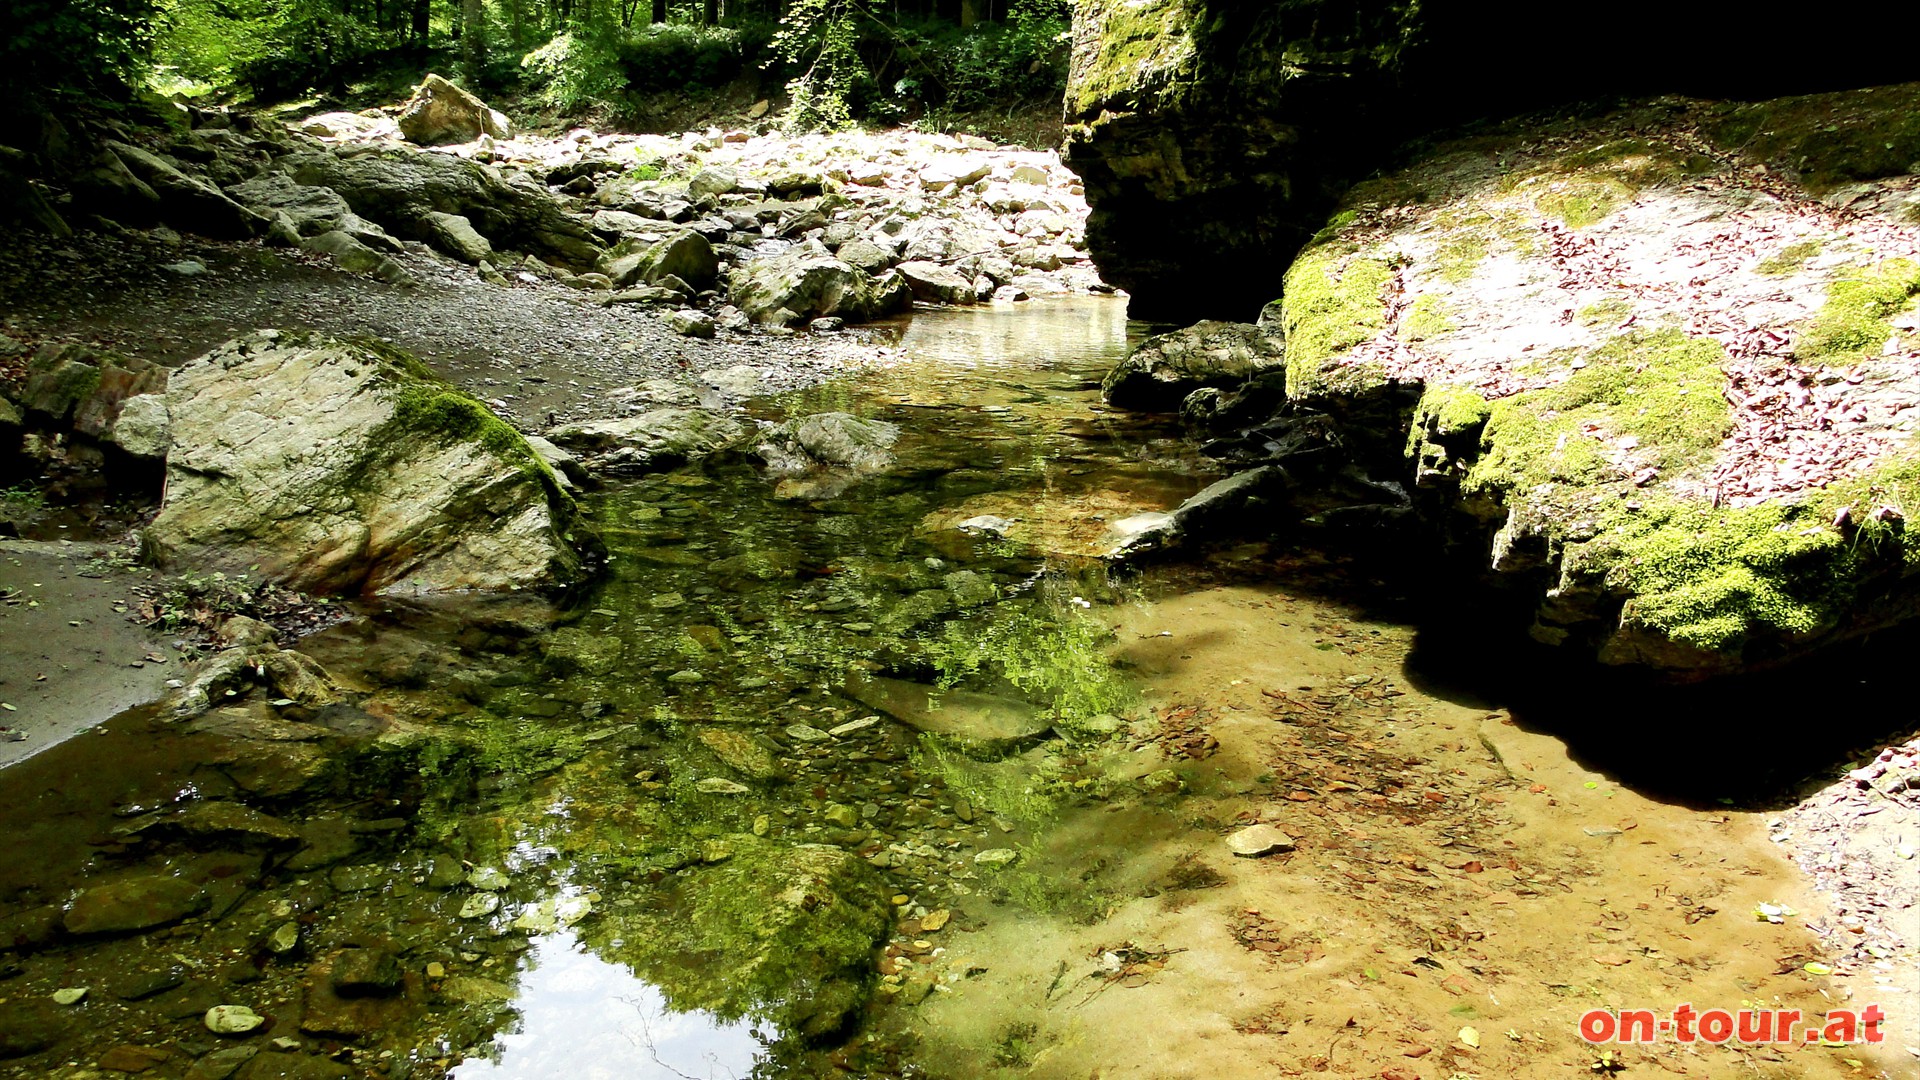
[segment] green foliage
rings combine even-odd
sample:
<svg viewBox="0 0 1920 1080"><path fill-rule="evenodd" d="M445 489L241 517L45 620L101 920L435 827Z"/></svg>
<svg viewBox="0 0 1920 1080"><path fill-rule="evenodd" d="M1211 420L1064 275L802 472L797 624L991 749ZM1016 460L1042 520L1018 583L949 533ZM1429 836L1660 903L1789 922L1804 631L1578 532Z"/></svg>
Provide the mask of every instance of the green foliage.
<svg viewBox="0 0 1920 1080"><path fill-rule="evenodd" d="M624 87L616 37L603 29L584 26L556 35L544 45L525 55L521 66L539 88L538 97L543 103L563 111L572 111L614 101Z"/></svg>
<svg viewBox="0 0 1920 1080"><path fill-rule="evenodd" d="M771 44L777 56L791 64L804 65L804 70L786 84L791 103L783 122L790 131L841 130L852 125L852 95L857 81L868 76L857 50L860 18L869 17L861 0L791 0L782 26Z"/></svg>
<svg viewBox="0 0 1920 1080"><path fill-rule="evenodd" d="M1134 691L1107 660L1102 647L1108 636L1096 623L1064 606L1039 605L1018 609L1002 604L984 624L956 620L943 625L940 636L927 644L928 659L941 671L940 686L952 687L985 674L996 674L1050 710L1054 725L1064 733L1090 732L1096 728L1095 718L1120 714L1135 704Z"/></svg>
<svg viewBox="0 0 1920 1080"><path fill-rule="evenodd" d="M154 33L156 12L155 0L8 0L0 6L0 90L8 94L63 96L107 89L132 82L143 70Z"/></svg>

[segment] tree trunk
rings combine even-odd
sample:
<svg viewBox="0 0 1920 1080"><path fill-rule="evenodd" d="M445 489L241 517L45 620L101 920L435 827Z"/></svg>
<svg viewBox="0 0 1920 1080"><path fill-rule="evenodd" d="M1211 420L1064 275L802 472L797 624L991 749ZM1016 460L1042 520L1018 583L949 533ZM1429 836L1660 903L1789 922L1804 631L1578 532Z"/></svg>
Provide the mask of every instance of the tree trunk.
<svg viewBox="0 0 1920 1080"><path fill-rule="evenodd" d="M487 64L487 51L484 0L461 0L461 35L463 64L469 89L477 90L480 77Z"/></svg>
<svg viewBox="0 0 1920 1080"><path fill-rule="evenodd" d="M666 22L668 18L668 0L653 0L649 22L657 24Z"/></svg>
<svg viewBox="0 0 1920 1080"><path fill-rule="evenodd" d="M414 47L420 49L426 49L430 30L430 8L431 0L413 0L411 19L411 40Z"/></svg>
<svg viewBox="0 0 1920 1080"><path fill-rule="evenodd" d="M721 20L721 5L720 0L705 0L703 16L703 24L710 26L718 25Z"/></svg>
<svg viewBox="0 0 1920 1080"><path fill-rule="evenodd" d="M978 10L978 0L960 0L960 8L959 23L962 29L970 28L979 21Z"/></svg>

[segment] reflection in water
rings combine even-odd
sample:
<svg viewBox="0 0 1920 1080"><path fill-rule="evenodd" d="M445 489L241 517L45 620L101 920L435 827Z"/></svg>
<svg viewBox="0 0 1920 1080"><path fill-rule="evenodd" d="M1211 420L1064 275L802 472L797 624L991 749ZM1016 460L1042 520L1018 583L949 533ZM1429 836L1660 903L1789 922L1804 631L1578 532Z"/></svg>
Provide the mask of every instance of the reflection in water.
<svg viewBox="0 0 1920 1080"><path fill-rule="evenodd" d="M717 1080L748 1075L760 1055L764 1038L749 1021L723 1025L704 1013L673 1013L657 988L637 978L624 966L606 962L581 949L573 933L562 931L535 940L523 970L515 1007L522 1017L518 1031L497 1037L495 1059L469 1059L451 1073L460 1080L550 1080L557 1077L579 1080L678 1080L688 1077Z"/></svg>
<svg viewBox="0 0 1920 1080"><path fill-rule="evenodd" d="M998 305L988 308L952 308L917 312L906 322L899 348L916 360L990 366L1012 364L1028 367L1097 364L1097 375L1123 355L1129 332L1125 302L1114 298L1058 298L1015 306Z"/></svg>

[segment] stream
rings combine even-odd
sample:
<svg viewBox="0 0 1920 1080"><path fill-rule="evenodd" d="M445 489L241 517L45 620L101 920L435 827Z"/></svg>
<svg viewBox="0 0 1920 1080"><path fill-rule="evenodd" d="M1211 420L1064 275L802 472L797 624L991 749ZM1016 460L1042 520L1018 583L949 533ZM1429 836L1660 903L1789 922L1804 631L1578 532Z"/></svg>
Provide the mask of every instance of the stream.
<svg viewBox="0 0 1920 1080"><path fill-rule="evenodd" d="M1822 901L1768 839L1767 812L1693 803L1625 785L1529 718L1408 669L1417 632L1336 560L1254 543L1120 575L1101 560L1124 518L1172 508L1222 474L1168 419L1105 410L1098 380L1143 333L1113 297L918 313L901 323L891 365L751 405L762 420L836 411L900 426L893 464L875 472L772 475L745 459L719 459L609 487L586 498L611 557L606 579L558 613L534 599L371 602L299 644L342 688L306 702L252 693L182 723L149 705L0 773L0 946L0 1076L611 1078L882 1076L1568 1076L1656 1066L1700 1076L1857 1077L1883 1050L1810 1044L1588 1047L1574 1026L1587 1008L1774 1005L1820 1014L1832 997L1817 965ZM1224 841L1258 822L1285 834L1261 857L1237 856ZM240 1006L239 1031L214 1031L217 1006ZM1763 903L1794 912L1777 924L1753 917Z"/></svg>

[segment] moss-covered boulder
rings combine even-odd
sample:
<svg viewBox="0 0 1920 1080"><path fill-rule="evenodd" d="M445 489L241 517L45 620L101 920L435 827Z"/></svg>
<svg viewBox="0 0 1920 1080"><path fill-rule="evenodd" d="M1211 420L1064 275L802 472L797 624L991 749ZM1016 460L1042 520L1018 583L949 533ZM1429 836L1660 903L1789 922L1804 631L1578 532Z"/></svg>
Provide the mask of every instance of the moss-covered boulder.
<svg viewBox="0 0 1920 1080"><path fill-rule="evenodd" d="M516 431L475 400L445 384L415 359L383 345L263 331L220 347L173 373L166 395L172 438L164 505L144 536L149 551L163 563L256 572L296 588L325 593L515 589L569 585L587 573L582 550L594 542L549 468Z"/></svg>
<svg viewBox="0 0 1920 1080"><path fill-rule="evenodd" d="M1774 662L1920 613L1920 540L1905 519L1920 502L1920 218L1912 212L1913 164L1862 168L1818 157L1822 145L1850 155L1853 141L1821 141L1835 109L1893 130L1910 122L1915 86L1738 108L1668 99L1592 121L1523 124L1436 148L1406 170L1359 186L1288 272L1278 315L1286 333L1289 407L1346 418L1350 446L1404 444L1405 468L1430 516L1493 577L1535 596L1535 638L1588 651L1604 662L1692 672L1728 671ZM1698 134L1744 124L1743 135L1714 142ZM1358 407L1368 401L1402 403L1388 414Z"/></svg>

